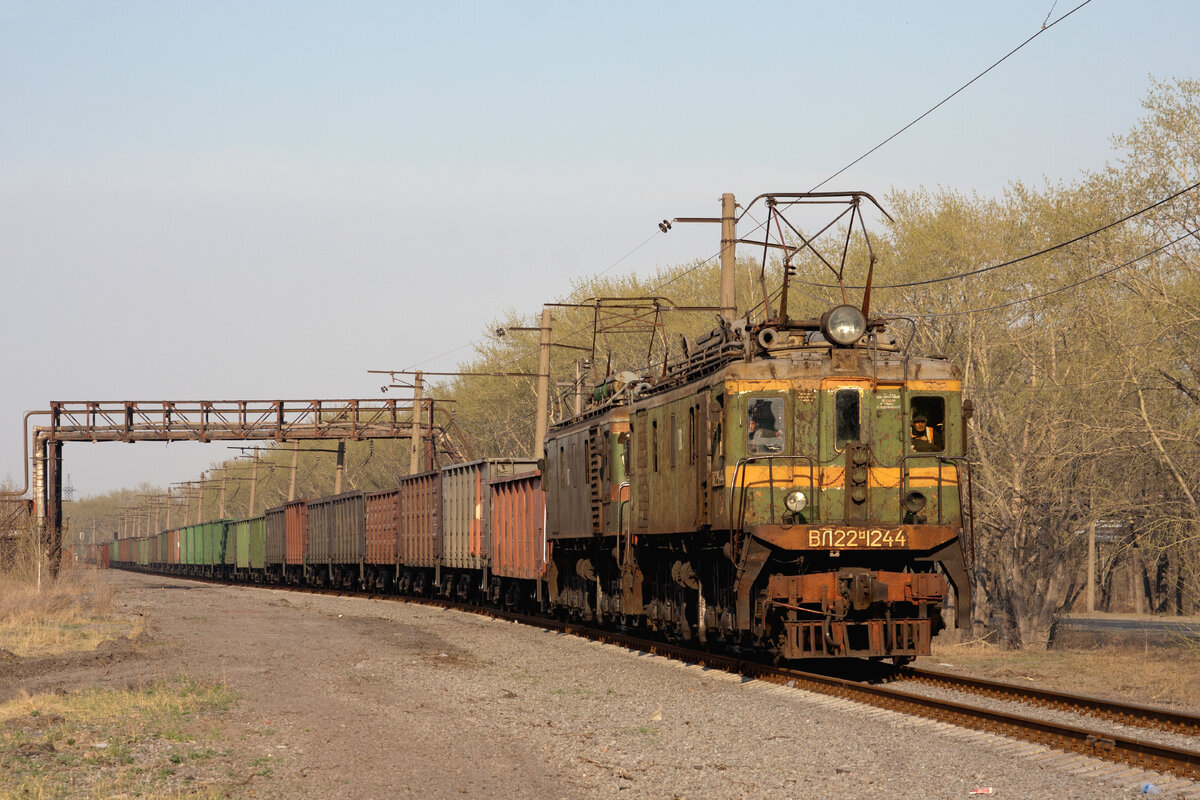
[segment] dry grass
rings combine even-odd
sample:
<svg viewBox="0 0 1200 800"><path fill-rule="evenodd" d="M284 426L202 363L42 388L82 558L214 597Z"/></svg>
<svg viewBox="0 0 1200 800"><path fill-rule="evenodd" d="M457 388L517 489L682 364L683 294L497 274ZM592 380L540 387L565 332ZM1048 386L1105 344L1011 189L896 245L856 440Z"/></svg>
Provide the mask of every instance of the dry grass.
<svg viewBox="0 0 1200 800"><path fill-rule="evenodd" d="M944 670L948 664L953 670L1015 683L1029 682L1061 691L1109 697L1150 705L1170 706L1200 711L1200 650L1194 647L1162 648L1099 647L1094 649L1063 649L1011 651L982 642L943 645L935 640L933 658L919 660L922 666Z"/></svg>
<svg viewBox="0 0 1200 800"><path fill-rule="evenodd" d="M0 574L0 649L21 657L38 657L93 650L107 640L138 636L142 628L141 620L117 614L112 610L112 589L101 582L95 571L83 569L64 569L56 581L43 574L39 585L36 568L19 561Z"/></svg>
<svg viewBox="0 0 1200 800"><path fill-rule="evenodd" d="M204 715L228 708L234 698L224 687L199 684L184 677L174 681L119 691L92 689L66 693L20 697L0 705L0 797L227 797L230 773L249 779L244 770L231 769L226 752L215 749L219 744L219 731L205 724Z"/></svg>

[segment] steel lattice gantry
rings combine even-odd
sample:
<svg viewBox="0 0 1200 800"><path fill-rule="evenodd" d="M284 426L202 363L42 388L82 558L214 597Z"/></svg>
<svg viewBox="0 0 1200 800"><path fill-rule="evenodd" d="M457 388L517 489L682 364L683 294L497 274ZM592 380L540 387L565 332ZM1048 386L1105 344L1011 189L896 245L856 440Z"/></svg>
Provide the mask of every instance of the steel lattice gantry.
<svg viewBox="0 0 1200 800"><path fill-rule="evenodd" d="M408 437L412 409L393 399L363 400L343 400L187 401L55 402L50 403L50 424L42 429L46 442L80 441L91 442L269 440L278 442L311 439L363 439Z"/></svg>
<svg viewBox="0 0 1200 800"><path fill-rule="evenodd" d="M50 425L34 428L35 460L34 497L49 543L51 569L56 571L61 553L62 513L62 442L283 441L327 439L354 440L410 437L414 421L412 405L396 399L348 399L338 400L173 401L87 401L50 403Z"/></svg>

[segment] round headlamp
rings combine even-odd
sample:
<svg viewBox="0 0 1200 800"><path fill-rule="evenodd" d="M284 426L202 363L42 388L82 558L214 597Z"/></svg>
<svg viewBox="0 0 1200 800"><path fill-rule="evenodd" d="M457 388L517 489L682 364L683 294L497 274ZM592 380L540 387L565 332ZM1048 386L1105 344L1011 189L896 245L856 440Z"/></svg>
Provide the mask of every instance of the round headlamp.
<svg viewBox="0 0 1200 800"><path fill-rule="evenodd" d="M828 311L823 315L821 323L821 331L825 338L839 346L851 346L861 339L866 330L866 320L862 312L856 307L849 305L840 305Z"/></svg>
<svg viewBox="0 0 1200 800"><path fill-rule="evenodd" d="M913 491L907 494L903 501L904 508L911 513L915 514L923 510L926 504L926 497L919 492Z"/></svg>
<svg viewBox="0 0 1200 800"><path fill-rule="evenodd" d="M797 490L787 494L785 498L785 505L790 512L797 513L803 511L807 505L807 497L803 492Z"/></svg>

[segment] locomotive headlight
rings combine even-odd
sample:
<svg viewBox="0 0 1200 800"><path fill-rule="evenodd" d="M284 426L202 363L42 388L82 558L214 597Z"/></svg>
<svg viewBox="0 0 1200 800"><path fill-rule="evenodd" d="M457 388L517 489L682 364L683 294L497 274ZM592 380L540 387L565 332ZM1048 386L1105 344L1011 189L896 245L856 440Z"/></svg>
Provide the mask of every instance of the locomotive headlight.
<svg viewBox="0 0 1200 800"><path fill-rule="evenodd" d="M924 509L927 501L925 496L919 492L913 491L907 494L903 500L903 504L906 510L914 514L919 512Z"/></svg>
<svg viewBox="0 0 1200 800"><path fill-rule="evenodd" d="M839 346L850 346L857 342L864 334L866 329L866 320L863 314L858 308L848 305L840 305L828 311L823 315L821 323L821 331L825 338Z"/></svg>
<svg viewBox="0 0 1200 800"><path fill-rule="evenodd" d="M798 513L804 510L807 505L807 496L801 491L792 491L785 496L785 504L788 510L794 513Z"/></svg>

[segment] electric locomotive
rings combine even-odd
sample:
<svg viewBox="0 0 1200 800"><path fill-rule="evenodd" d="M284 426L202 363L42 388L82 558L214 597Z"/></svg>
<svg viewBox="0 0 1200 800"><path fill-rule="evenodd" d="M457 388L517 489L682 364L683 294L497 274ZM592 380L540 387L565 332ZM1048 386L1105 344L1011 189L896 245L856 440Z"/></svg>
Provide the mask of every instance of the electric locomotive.
<svg viewBox="0 0 1200 800"><path fill-rule="evenodd" d="M951 623L964 628L969 621L969 478L965 450L970 404L962 401L960 369L942 358L916 358L888 332L888 319L869 318L866 290L862 307L840 304L814 320L790 321L785 306L756 325L745 317L722 325L697 341L684 340L684 356L654 378L611 379L590 409L551 428L546 443L547 536L550 552L547 581L550 604L596 621L646 627L702 643L767 649L784 659L847 657L892 658L900 663L929 652L951 596L954 601Z"/></svg>

